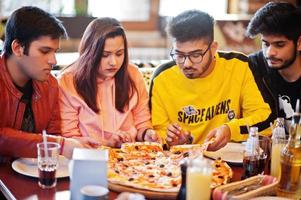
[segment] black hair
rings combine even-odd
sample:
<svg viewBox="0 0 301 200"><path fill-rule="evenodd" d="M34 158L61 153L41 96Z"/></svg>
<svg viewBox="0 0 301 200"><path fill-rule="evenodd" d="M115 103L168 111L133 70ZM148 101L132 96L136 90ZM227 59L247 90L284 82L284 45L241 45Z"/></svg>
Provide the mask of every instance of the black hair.
<svg viewBox="0 0 301 200"><path fill-rule="evenodd" d="M42 36L49 36L54 39L60 38L61 36L67 37L67 33L62 23L57 18L50 14L37 7L28 6L24 6L14 11L8 20L6 24L5 34L4 49L4 53L8 58L12 53L11 45L14 40L17 40L24 48L24 53L28 55L28 50L31 42L37 39Z"/></svg>
<svg viewBox="0 0 301 200"><path fill-rule="evenodd" d="M258 34L277 35L282 35L289 39L294 41L296 43L298 39L301 34L301 10L292 4L284 2L269 2L264 6L257 11L254 16L251 20L247 28L246 34L250 37L254 37Z"/></svg>
<svg viewBox="0 0 301 200"><path fill-rule="evenodd" d="M169 35L177 41L180 42L184 42L201 39L207 39L209 43L213 41L214 33L214 22L215 24L214 18L207 13L197 10L187 10L189 11L185 11L178 15L174 17L168 22L166 30Z"/></svg>

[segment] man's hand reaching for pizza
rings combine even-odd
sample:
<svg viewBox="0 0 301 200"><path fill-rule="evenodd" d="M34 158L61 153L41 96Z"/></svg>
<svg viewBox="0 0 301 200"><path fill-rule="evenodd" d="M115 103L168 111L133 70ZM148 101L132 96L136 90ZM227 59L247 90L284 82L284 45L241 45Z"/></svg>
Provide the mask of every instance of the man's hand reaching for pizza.
<svg viewBox="0 0 301 200"><path fill-rule="evenodd" d="M193 139L190 132L188 131L184 131L181 126L176 123L172 123L174 124L169 124L167 128L167 135L166 142L167 142L169 146L185 144L191 144Z"/></svg>
<svg viewBox="0 0 301 200"><path fill-rule="evenodd" d="M214 138L214 141L209 145L207 150L211 151L215 151L218 150L223 147L227 144L231 137L231 133L230 129L227 125L223 125L210 131L207 136L205 142L208 141L209 141Z"/></svg>

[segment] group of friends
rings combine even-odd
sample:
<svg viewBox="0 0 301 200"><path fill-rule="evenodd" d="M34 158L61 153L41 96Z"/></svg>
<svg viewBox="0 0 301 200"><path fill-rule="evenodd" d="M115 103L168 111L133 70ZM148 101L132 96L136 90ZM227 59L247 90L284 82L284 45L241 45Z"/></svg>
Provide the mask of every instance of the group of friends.
<svg viewBox="0 0 301 200"><path fill-rule="evenodd" d="M213 139L208 148L213 151L221 148L231 141L244 141L248 136L248 127L257 126L261 134L270 135L269 125L278 117L291 118L297 99L301 99L301 9L292 4L283 2L269 2L257 11L247 27L247 35L253 37L260 35L262 46L260 51L248 56L238 52L224 52L218 50L218 42L214 40L214 18L207 13L197 10L188 10L172 18L167 25L166 31L172 40L172 47L170 54L172 60L157 67L153 75L149 91L147 89L142 76L137 67L130 63L126 33L120 22L113 18L97 18L88 25L82 37L79 47L79 57L75 62L66 67L57 79L51 75L51 69L56 63L55 53L60 49L60 39L67 36L66 30L61 22L52 15L36 7L23 7L13 12L6 23L4 48L0 58L0 157L36 157L36 144L42 141L41 131L47 130L47 139L61 144L61 154L70 158L74 148L96 148L102 145L119 148L124 142L146 141L163 143L165 147L182 144L201 143Z"/></svg>

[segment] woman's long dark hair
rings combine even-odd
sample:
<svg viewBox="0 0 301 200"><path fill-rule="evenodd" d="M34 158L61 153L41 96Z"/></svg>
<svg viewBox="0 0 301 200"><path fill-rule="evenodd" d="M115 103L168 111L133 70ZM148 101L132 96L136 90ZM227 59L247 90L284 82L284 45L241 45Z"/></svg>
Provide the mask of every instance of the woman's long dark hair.
<svg viewBox="0 0 301 200"><path fill-rule="evenodd" d="M79 53L80 55L75 67L74 84L77 91L87 104L94 112L99 113L100 110L97 104L97 78L99 75L99 69L106 39L109 38L113 38L117 36L122 36L124 41L124 60L121 67L115 75L115 107L120 112L124 112L128 108L129 100L137 89L128 72L128 65L129 61L128 56L128 47L125 32L119 21L113 18L98 18L91 22L86 29L79 45Z"/></svg>

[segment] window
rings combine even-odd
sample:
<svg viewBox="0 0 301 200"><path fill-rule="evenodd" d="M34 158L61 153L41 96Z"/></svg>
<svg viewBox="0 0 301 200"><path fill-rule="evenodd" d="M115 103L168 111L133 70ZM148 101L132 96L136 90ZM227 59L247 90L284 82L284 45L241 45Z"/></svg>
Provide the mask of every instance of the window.
<svg viewBox="0 0 301 200"><path fill-rule="evenodd" d="M206 12L210 14L215 18L226 14L227 10L227 0L209 0L211 1L205 0L176 0L178 1L172 0L161 0L160 3L160 8L159 12L160 16L174 16L186 10L194 9L198 9Z"/></svg>
<svg viewBox="0 0 301 200"><path fill-rule="evenodd" d="M88 12L91 16L96 17L105 17L109 16L117 19L121 21L148 21L150 16L150 0L112 0L106 1L104 4L104 1L94 0L89 0L88 3Z"/></svg>
<svg viewBox="0 0 301 200"><path fill-rule="evenodd" d="M8 17L14 10L19 8L22 6L36 6L42 9L55 15L60 16L74 15L75 11L74 10L74 0L16 0L0 0L0 12L3 18L4 17Z"/></svg>
<svg viewBox="0 0 301 200"><path fill-rule="evenodd" d="M89 18L96 17L113 17L121 21L127 30L154 30L157 28L157 24L159 5L160 0L110 0L106 1L102 0L17 0L0 0L0 17L8 17L14 10L23 6L28 6L33 5L38 7L57 16L66 17L72 17L76 15L81 15L85 16ZM86 10L81 4L82 4L88 5ZM76 5L80 5L80 7L74 6Z"/></svg>

